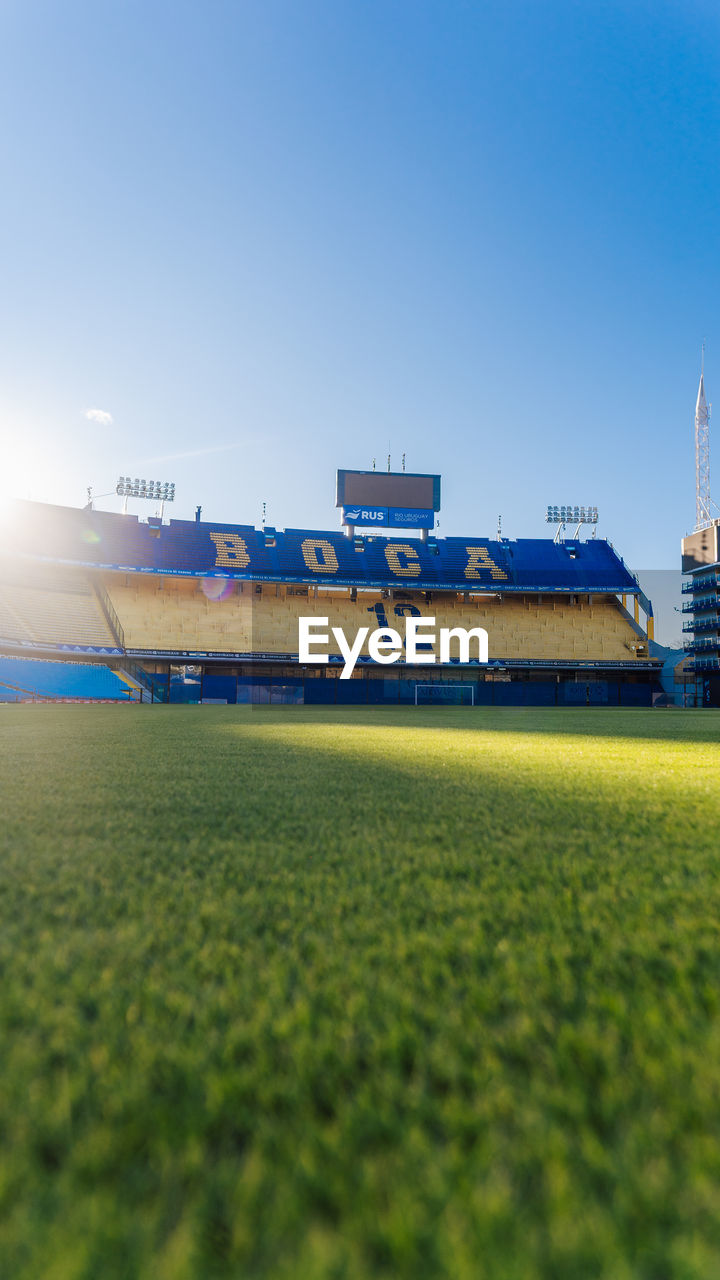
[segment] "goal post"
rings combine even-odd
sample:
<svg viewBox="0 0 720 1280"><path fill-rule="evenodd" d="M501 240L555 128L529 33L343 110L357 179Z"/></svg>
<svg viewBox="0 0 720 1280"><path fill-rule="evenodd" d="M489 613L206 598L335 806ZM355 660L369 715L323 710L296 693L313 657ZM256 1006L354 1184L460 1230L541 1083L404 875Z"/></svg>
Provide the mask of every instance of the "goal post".
<svg viewBox="0 0 720 1280"><path fill-rule="evenodd" d="M415 683L415 705L455 705L474 706L475 685L469 684L423 684Z"/></svg>

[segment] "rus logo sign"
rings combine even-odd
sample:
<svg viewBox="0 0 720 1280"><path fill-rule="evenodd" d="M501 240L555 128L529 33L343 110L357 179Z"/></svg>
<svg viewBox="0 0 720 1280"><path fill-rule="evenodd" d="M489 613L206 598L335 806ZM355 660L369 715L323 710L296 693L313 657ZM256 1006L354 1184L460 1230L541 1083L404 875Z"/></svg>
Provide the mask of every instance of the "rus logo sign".
<svg viewBox="0 0 720 1280"><path fill-rule="evenodd" d="M359 628L352 643L347 640L343 628L334 626L330 629L344 661L340 679L350 678L366 640L370 659L381 664L392 664L400 659L405 648L405 662L420 665L435 664L435 654L429 651L435 644L438 637L434 631L435 619L409 616L405 620L405 638L394 628L382 627L372 631L367 627ZM461 664L470 661L472 640L477 644L477 658L480 663L488 663L488 635L485 628L441 628L439 632L439 663L451 662L451 645L454 640ZM298 651L300 663L328 664L328 652L313 652L316 647L330 645L329 631L312 634L329 626L329 618L299 617Z"/></svg>
<svg viewBox="0 0 720 1280"><path fill-rule="evenodd" d="M355 522L356 521L383 523L387 523L387 509L346 508L344 513L347 520Z"/></svg>

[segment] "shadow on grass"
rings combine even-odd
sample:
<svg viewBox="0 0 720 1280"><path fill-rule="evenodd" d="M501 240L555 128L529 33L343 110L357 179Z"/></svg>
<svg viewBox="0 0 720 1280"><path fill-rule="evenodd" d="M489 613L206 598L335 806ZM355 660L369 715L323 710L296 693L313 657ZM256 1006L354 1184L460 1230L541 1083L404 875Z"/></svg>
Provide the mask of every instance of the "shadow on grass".
<svg viewBox="0 0 720 1280"><path fill-rule="evenodd" d="M349 728L364 726L416 729L443 729L482 732L632 739L654 742L720 743L720 709L568 707L424 707L379 705L375 707L333 706L243 706L211 709L225 715L239 715L270 724L306 723L333 726L347 724Z"/></svg>
<svg viewBox="0 0 720 1280"><path fill-rule="evenodd" d="M147 704L119 708L53 704L7 704L0 707L0 744L7 733L9 742L31 726L83 723L88 731L104 725L117 714L128 721L128 730L133 733L133 717L150 717L175 735L182 727L199 722L207 726L230 724L346 726L351 733L364 727L416 730L438 728L468 732L627 740L650 743L720 744L720 709L569 707L416 707L409 705L346 706L238 705L219 706Z"/></svg>

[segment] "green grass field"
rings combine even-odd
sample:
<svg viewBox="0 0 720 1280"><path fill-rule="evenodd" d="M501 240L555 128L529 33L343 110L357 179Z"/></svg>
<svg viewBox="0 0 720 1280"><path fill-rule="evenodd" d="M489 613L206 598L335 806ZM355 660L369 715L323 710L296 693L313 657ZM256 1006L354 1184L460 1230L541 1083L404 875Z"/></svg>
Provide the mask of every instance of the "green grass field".
<svg viewBox="0 0 720 1280"><path fill-rule="evenodd" d="M720 1275L720 712L28 706L0 708L1 893L0 1276L14 1280L199 1280L214 1277L500 1280L709 1280Z"/></svg>

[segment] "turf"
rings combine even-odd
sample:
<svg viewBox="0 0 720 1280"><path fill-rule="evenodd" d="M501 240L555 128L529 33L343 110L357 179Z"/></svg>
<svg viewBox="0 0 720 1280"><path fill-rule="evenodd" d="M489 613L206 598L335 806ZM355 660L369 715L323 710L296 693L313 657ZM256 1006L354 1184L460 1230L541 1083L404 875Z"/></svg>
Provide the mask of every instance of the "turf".
<svg viewBox="0 0 720 1280"><path fill-rule="evenodd" d="M0 708L2 818L0 841L2 1087L0 1091L0 1274L19 1280L201 1280L209 1277L502 1280L708 1280L720 1271L720 713L623 710L357 709L36 706Z"/></svg>

